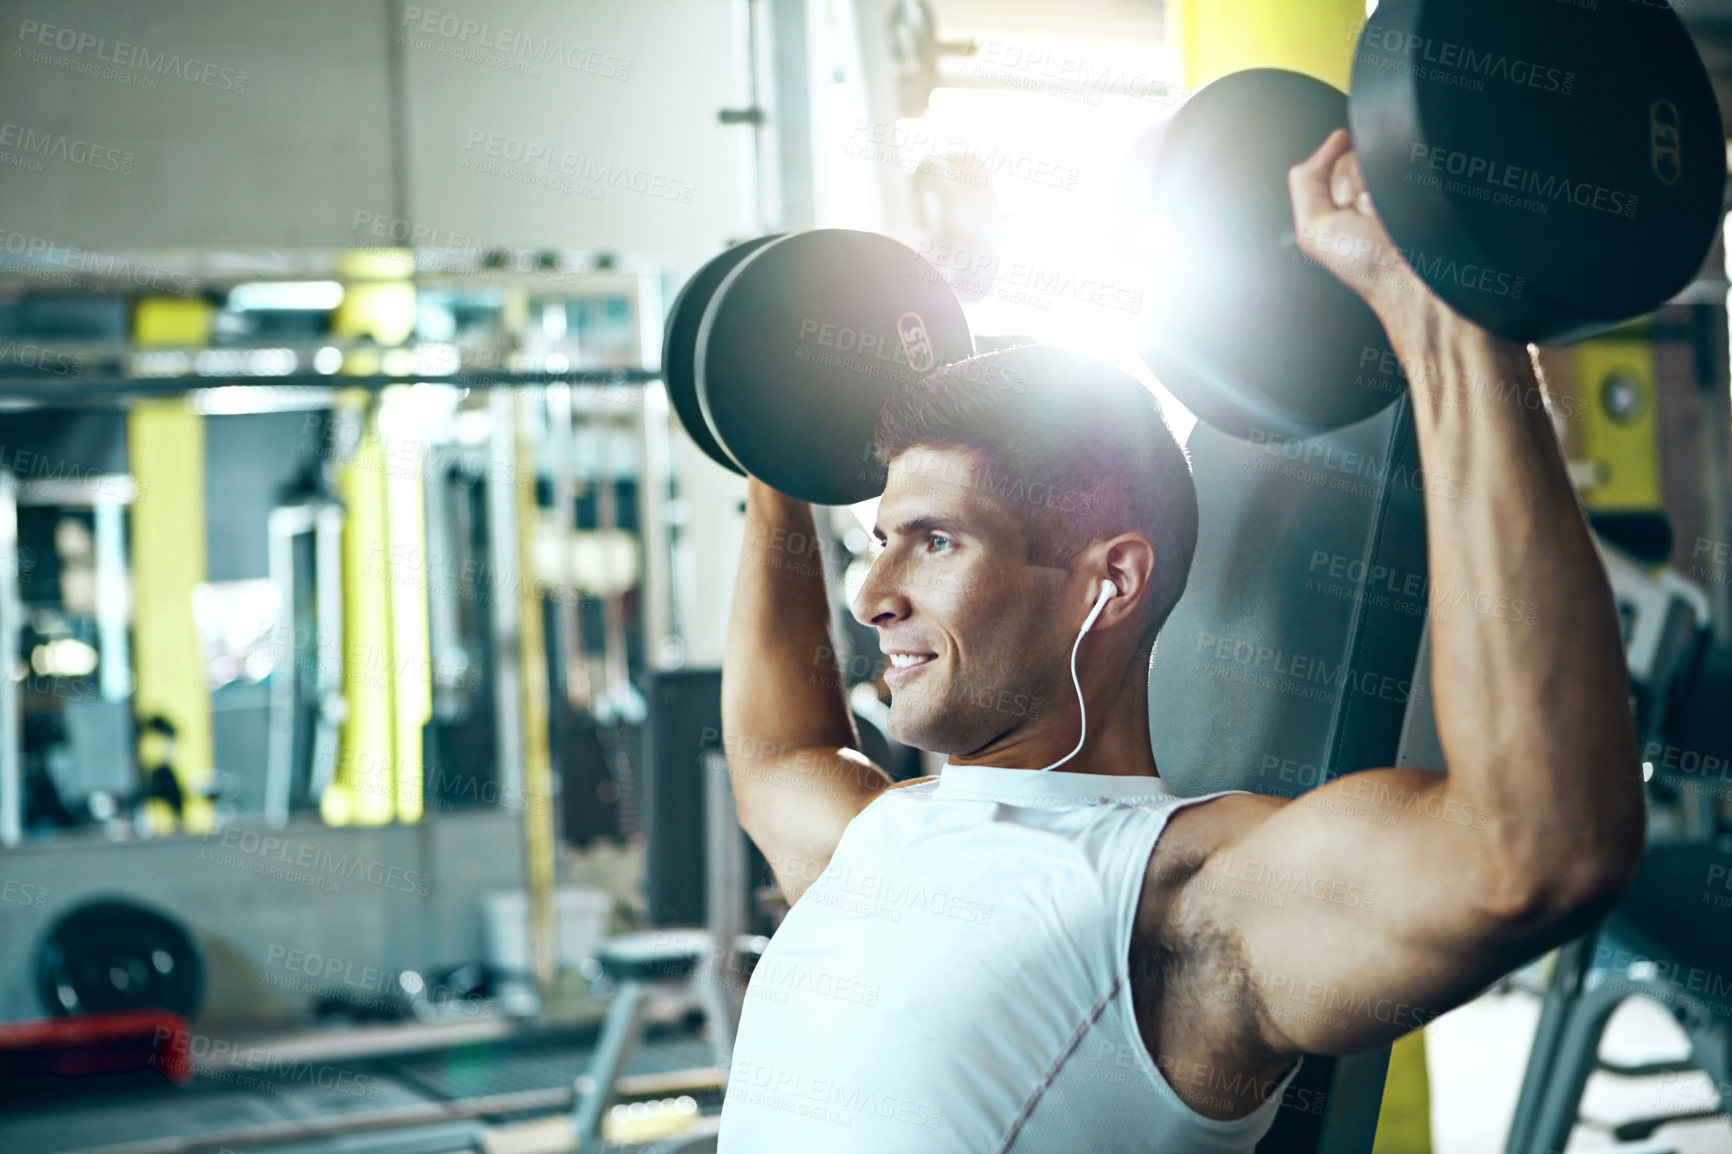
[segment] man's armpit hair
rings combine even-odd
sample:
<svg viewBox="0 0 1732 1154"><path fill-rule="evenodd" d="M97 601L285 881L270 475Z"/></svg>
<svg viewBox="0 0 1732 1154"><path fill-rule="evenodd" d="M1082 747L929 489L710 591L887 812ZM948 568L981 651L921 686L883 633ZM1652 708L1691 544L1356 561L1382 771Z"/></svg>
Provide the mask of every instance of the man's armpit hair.
<svg viewBox="0 0 1732 1154"><path fill-rule="evenodd" d="M1235 1039L1259 1037L1272 1049L1287 1045L1252 981L1252 966L1240 932L1205 915L1185 917L1181 897L1157 944L1140 958L1133 955L1131 969L1133 987L1143 1005L1157 1004L1143 998L1156 998L1163 1007L1197 1009L1191 1020L1205 1023L1207 1046L1223 1058L1237 1057L1251 1063L1262 1057L1248 1052L1233 1055L1226 1052Z"/></svg>

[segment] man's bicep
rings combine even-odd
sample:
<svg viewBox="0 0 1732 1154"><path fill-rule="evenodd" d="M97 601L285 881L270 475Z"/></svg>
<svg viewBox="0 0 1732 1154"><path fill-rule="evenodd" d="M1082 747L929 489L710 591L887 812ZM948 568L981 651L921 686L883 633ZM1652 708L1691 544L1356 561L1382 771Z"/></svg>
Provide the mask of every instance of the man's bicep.
<svg viewBox="0 0 1732 1154"><path fill-rule="evenodd" d="M827 866L848 823L890 784L889 776L858 751L846 748L801 749L774 758L730 759L730 774L740 823L769 864L784 895L791 905Z"/></svg>
<svg viewBox="0 0 1732 1154"><path fill-rule="evenodd" d="M1534 941L1515 930L1506 904L1508 886L1492 853L1486 817L1462 806L1449 795L1444 774L1383 768L1341 778L1286 804L1263 799L1227 811L1235 820L1184 887L1175 916L1183 921L1226 929L1242 945L1247 989L1267 1011L1267 1024L1298 1051L1348 1054L1391 1041L1461 1003L1535 951Z"/></svg>

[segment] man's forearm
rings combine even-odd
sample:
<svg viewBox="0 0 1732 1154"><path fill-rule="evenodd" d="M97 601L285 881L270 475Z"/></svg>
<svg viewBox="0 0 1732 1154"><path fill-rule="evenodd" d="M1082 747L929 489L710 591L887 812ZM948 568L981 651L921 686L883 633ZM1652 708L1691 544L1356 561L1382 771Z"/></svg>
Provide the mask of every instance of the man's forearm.
<svg viewBox="0 0 1732 1154"><path fill-rule="evenodd" d="M1622 869L1639 853L1645 823L1642 784L1629 708L1626 663L1610 587L1574 494L1528 349L1500 341L1440 307L1406 313L1389 326L1392 342L1408 374L1426 483L1434 708L1453 793L1485 810L1512 862L1538 872L1574 865L1592 885L1596 871Z"/></svg>
<svg viewBox="0 0 1732 1154"><path fill-rule="evenodd" d="M837 747L853 745L855 737L833 656L829 602L811 508L755 480L749 481L745 538L732 601L723 668L722 698L724 734L739 747L777 752L822 745Z"/></svg>

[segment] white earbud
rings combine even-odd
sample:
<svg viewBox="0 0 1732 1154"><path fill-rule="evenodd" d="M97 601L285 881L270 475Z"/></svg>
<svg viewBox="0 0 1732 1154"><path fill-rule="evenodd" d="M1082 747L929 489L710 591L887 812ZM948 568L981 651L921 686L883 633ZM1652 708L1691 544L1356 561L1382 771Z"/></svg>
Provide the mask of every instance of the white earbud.
<svg viewBox="0 0 1732 1154"><path fill-rule="evenodd" d="M1118 594L1117 586L1110 580L1105 580L1103 584L1102 591L1082 628L1082 633L1086 634L1090 630L1105 606L1107 601Z"/></svg>
<svg viewBox="0 0 1732 1154"><path fill-rule="evenodd" d="M1082 639L1090 630L1109 600L1119 594L1116 585L1110 580L1106 580L1094 606L1084 623L1073 647L1070 664L1073 682L1077 692L1081 714L1081 732L1077 746L1069 755L1052 765L1043 768L1042 772L1056 768L1074 758L1086 742L1086 706L1076 671L1076 657Z"/></svg>

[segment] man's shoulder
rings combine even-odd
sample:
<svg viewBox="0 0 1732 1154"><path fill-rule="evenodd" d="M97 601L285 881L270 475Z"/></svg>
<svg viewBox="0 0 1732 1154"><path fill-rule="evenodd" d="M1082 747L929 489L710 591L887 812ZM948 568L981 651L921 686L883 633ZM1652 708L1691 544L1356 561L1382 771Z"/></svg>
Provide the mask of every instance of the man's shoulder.
<svg viewBox="0 0 1732 1154"><path fill-rule="evenodd" d="M1289 803L1289 799L1257 794L1234 792L1179 806L1169 815L1147 862L1145 899L1155 895L1151 892L1183 885L1211 855L1253 829Z"/></svg>
<svg viewBox="0 0 1732 1154"><path fill-rule="evenodd" d="M923 776L892 783L875 793L869 801L861 808L860 813L855 815L856 819L871 809L873 805L897 791L929 783L934 783L938 781L938 776Z"/></svg>

